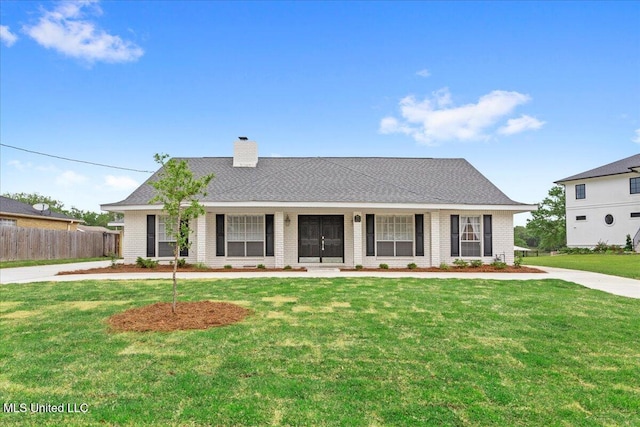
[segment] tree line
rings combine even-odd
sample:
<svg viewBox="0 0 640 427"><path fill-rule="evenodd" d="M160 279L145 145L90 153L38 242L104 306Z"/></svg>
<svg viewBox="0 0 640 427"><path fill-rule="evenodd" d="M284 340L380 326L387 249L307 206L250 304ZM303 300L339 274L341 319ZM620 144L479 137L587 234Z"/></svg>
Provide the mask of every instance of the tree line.
<svg viewBox="0 0 640 427"><path fill-rule="evenodd" d="M543 201L538 204L538 210L531 213L532 218L527 221L526 227L518 226L514 227L514 245L519 246L537 248L541 250L548 251L557 250L566 246L566 212L565 208L566 198L564 186L555 185L549 190L548 195Z"/></svg>

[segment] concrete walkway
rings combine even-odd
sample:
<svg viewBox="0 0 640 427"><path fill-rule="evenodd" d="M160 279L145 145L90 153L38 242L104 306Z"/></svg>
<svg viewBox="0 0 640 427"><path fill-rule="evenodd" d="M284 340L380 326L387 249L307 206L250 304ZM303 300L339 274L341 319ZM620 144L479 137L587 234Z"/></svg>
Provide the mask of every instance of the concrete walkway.
<svg viewBox="0 0 640 427"><path fill-rule="evenodd" d="M260 278L269 277L304 277L308 278L319 277L391 277L484 279L501 280L528 280L559 279L579 284L588 288L600 290L611 294L633 298L640 298L640 280L631 279L595 273L581 271L547 267L536 267L547 273L479 273L433 272L360 272L352 271L342 272L337 269L328 269L320 268L307 271L223 272L179 272L179 278L184 279ZM79 270L97 267L106 267L110 265L110 260L84 263L51 265L45 266L9 268L0 269L0 284L41 282L52 281L111 280L152 279L171 279L171 273L120 273L86 274L55 276L58 272Z"/></svg>

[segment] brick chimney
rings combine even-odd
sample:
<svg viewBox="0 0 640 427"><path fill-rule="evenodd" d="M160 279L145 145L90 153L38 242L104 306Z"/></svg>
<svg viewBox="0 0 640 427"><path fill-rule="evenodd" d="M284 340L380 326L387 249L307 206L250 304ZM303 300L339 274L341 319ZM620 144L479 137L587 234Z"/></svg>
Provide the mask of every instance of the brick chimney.
<svg viewBox="0 0 640 427"><path fill-rule="evenodd" d="M258 152L257 143L254 141L249 141L247 137L240 136L238 140L234 142L234 148L233 167L256 167L258 160Z"/></svg>

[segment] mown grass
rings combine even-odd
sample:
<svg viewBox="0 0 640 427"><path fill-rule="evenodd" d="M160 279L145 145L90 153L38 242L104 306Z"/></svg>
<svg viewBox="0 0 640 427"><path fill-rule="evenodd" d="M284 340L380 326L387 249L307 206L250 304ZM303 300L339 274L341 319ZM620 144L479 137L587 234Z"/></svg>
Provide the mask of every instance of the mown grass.
<svg viewBox="0 0 640 427"><path fill-rule="evenodd" d="M236 325L200 331L161 333L110 333L104 319L128 308L171 299L170 281L94 281L0 286L0 401L13 403L88 404L88 413L56 414L0 413L0 425L281 425L356 426L387 425L504 426L559 425L585 426L640 425L640 300L618 297L557 280L515 281L358 278L315 279L275 278L180 282L181 300L227 300L255 310L255 314Z"/></svg>
<svg viewBox="0 0 640 427"><path fill-rule="evenodd" d="M588 271L625 277L635 279L640 279L640 254L582 254L580 255L563 255L532 257L527 257L523 258L523 264L525 265L554 267Z"/></svg>
<svg viewBox="0 0 640 427"><path fill-rule="evenodd" d="M99 261L106 261L111 260L111 258L105 257L99 257L95 258L67 259L38 260L5 261L0 261L0 269L3 268L25 267L32 266L50 265L59 264L64 264L84 262Z"/></svg>

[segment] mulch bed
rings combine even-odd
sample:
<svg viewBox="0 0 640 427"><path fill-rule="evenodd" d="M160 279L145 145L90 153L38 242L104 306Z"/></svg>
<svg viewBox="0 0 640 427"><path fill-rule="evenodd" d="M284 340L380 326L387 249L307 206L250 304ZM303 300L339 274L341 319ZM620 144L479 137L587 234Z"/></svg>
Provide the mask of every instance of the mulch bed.
<svg viewBox="0 0 640 427"><path fill-rule="evenodd" d="M171 303L157 303L144 307L134 308L112 316L107 321L113 331L121 332L128 331L142 332L151 331L166 331L204 329L223 326L238 322L254 312L233 303L205 301L196 302L178 302L176 308L177 314L172 314Z"/></svg>
<svg viewBox="0 0 640 427"><path fill-rule="evenodd" d="M462 268L453 266L447 270L441 269L437 267L408 269L409 268L392 268L388 269L372 268L366 268L358 270L341 268L342 271L377 272L375 273L394 272L457 272L480 273L492 272L499 273L544 273L544 271L535 268L522 266L518 268L511 266L502 269L498 269L490 265L484 265L477 267L466 267ZM128 273L173 272L173 266L165 264L158 265L154 268L144 268L134 264L117 264L113 266L80 270L59 272L58 275L85 274L116 273ZM193 265L186 265L177 269L178 273L185 272L254 272L276 271L287 272L304 271L304 269L273 269L243 268L222 269L218 268L207 268L197 267Z"/></svg>
<svg viewBox="0 0 640 427"><path fill-rule="evenodd" d="M542 270L530 267L522 266L518 267L510 266L500 269L490 265L484 265L477 267L452 267L446 270L436 267L408 269L410 268L391 268L387 269L373 268L364 268L359 270L351 269L340 269L343 271L380 272L440 272L445 273L449 272L476 273L545 273Z"/></svg>

